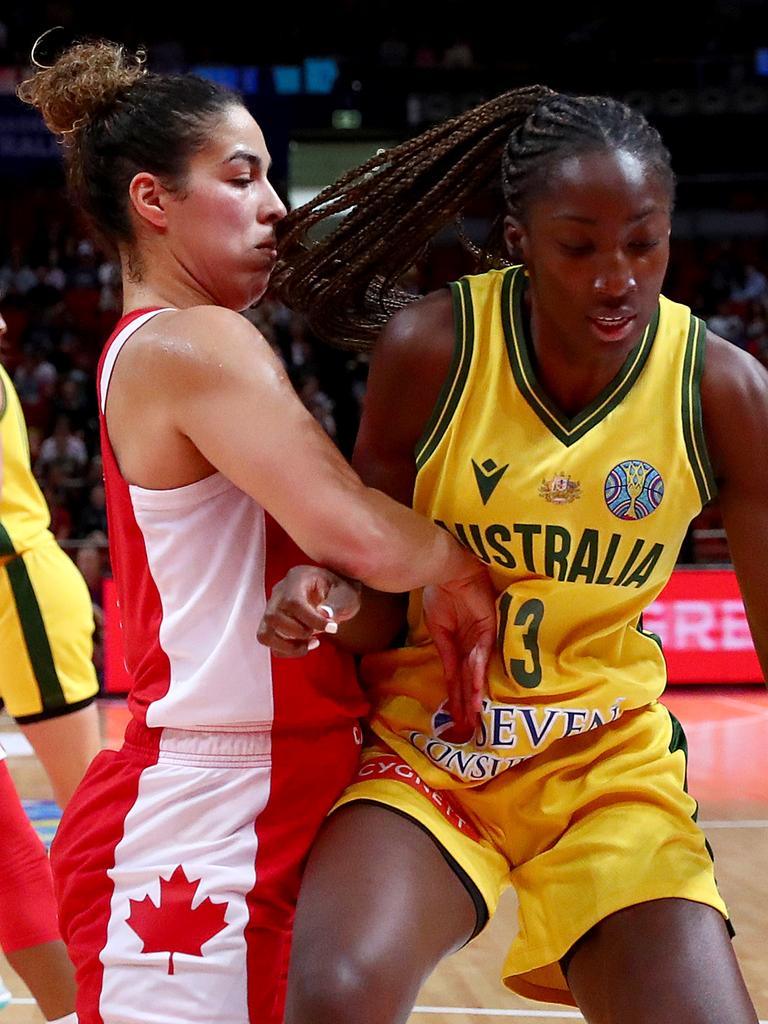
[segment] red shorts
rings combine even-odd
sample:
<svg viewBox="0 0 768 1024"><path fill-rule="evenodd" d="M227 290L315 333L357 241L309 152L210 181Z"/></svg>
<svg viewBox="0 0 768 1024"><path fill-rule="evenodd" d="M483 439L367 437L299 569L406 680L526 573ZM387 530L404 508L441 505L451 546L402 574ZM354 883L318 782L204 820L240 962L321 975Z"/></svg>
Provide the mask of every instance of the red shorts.
<svg viewBox="0 0 768 1024"><path fill-rule="evenodd" d="M92 764L63 817L51 851L63 935L77 972L79 1024L248 1024L272 1024L282 1021L291 922L304 860L324 816L356 770L360 748L360 729L348 722L323 734L209 733L146 729L132 722L121 751L102 751Z"/></svg>

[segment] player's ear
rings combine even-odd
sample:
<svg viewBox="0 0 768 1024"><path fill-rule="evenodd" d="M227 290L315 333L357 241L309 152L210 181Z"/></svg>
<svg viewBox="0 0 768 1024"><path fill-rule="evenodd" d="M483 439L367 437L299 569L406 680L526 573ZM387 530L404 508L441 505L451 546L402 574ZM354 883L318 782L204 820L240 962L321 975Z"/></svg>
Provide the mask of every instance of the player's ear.
<svg viewBox="0 0 768 1024"><path fill-rule="evenodd" d="M527 233L523 223L509 213L504 217L503 226L503 233L505 245L510 259L513 263L526 263L527 239Z"/></svg>
<svg viewBox="0 0 768 1024"><path fill-rule="evenodd" d="M138 172L130 183L128 191L131 205L135 215L145 222L159 229L164 229L167 225L166 205L170 193L157 176L148 172Z"/></svg>

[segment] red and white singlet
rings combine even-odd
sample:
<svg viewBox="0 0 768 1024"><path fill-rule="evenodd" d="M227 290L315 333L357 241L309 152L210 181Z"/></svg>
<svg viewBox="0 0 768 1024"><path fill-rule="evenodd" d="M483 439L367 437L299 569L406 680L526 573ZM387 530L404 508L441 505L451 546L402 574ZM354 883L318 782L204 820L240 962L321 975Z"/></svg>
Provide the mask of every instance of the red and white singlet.
<svg viewBox="0 0 768 1024"><path fill-rule="evenodd" d="M308 560L260 505L219 473L183 487L153 491L126 483L108 438L104 416L112 371L124 345L142 325L165 310L144 310L124 316L106 346L97 372L111 560L118 593L126 667L133 681L128 703L133 714L122 749L98 754L64 814L51 851L61 928L78 975L78 1020L84 1024L274 1024L281 1022L291 922L305 856L326 814L357 769L361 737L357 719L366 710L352 658L326 641L303 659L275 659L255 638L270 589L292 566ZM143 429L138 408L135 429Z"/></svg>

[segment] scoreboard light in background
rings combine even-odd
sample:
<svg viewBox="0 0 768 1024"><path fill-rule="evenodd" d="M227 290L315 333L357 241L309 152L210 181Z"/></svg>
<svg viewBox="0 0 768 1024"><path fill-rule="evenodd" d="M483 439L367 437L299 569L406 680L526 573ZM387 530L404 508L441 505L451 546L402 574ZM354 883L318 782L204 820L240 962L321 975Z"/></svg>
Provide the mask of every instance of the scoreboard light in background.
<svg viewBox="0 0 768 1024"><path fill-rule="evenodd" d="M332 94L339 76L339 64L333 57L307 57L301 65L277 65L265 67L230 65L198 65L190 69L193 73L245 95L256 95L265 90L277 96L326 96Z"/></svg>
<svg viewBox="0 0 768 1024"><path fill-rule="evenodd" d="M338 62L334 58L311 57L305 59L302 65L275 65L272 69L272 83L276 95L331 95L339 75Z"/></svg>
<svg viewBox="0 0 768 1024"><path fill-rule="evenodd" d="M244 94L254 94L258 92L259 84L259 72L257 67L229 65L199 65L190 69L192 73Z"/></svg>
<svg viewBox="0 0 768 1024"><path fill-rule="evenodd" d="M241 68L241 80L240 91L245 95L256 95L259 91L259 69L255 67L247 66Z"/></svg>
<svg viewBox="0 0 768 1024"><path fill-rule="evenodd" d="M321 95L327 95L331 93L339 77L339 67L337 62L334 58L318 57L305 58L303 65L305 89L308 94Z"/></svg>
<svg viewBox="0 0 768 1024"><path fill-rule="evenodd" d="M333 129L354 130L360 128L362 121L362 115L359 110L345 108L332 111L331 120Z"/></svg>
<svg viewBox="0 0 768 1024"><path fill-rule="evenodd" d="M275 95L299 95L304 92L301 67L297 65L277 65L272 67L272 76Z"/></svg>

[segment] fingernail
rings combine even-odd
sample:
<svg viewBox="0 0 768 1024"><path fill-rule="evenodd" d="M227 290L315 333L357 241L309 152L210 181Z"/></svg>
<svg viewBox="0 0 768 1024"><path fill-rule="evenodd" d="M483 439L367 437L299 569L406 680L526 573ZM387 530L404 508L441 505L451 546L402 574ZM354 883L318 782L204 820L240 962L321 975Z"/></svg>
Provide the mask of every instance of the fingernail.
<svg viewBox="0 0 768 1024"><path fill-rule="evenodd" d="M320 646L320 639L314 637L308 641L307 647L308 651L312 651Z"/></svg>
<svg viewBox="0 0 768 1024"><path fill-rule="evenodd" d="M330 634L336 634L338 631L338 624L333 619L334 615L334 611L332 607L327 605L319 605L318 610L326 615L331 620L324 626L324 632Z"/></svg>

